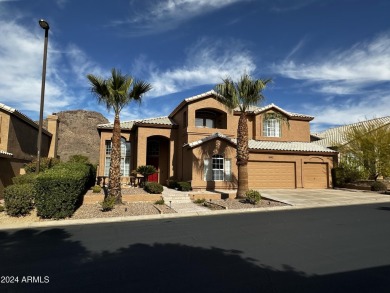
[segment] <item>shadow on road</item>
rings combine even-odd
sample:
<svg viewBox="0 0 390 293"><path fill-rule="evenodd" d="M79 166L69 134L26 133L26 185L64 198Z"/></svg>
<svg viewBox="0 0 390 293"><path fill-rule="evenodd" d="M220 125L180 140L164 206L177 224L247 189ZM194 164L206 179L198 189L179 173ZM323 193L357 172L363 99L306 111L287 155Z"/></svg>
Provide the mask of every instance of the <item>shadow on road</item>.
<svg viewBox="0 0 390 293"><path fill-rule="evenodd" d="M131 245L113 252L91 253L77 241L70 240L72 235L63 229L55 228L46 230L28 229L12 232L0 232L0 246L1 276L19 276L19 284L0 284L0 292L102 292L106 291L141 292L334 292L388 292L387 282L390 275L390 266L380 267L321 276L315 275L306 275L286 265L283 270L278 270L262 265L260 260L244 258L241 251L220 249L215 247L209 249L184 245L156 243L152 245L140 244ZM44 276L49 276L48 284L21 284L22 278L28 276L40 276L44 281Z"/></svg>

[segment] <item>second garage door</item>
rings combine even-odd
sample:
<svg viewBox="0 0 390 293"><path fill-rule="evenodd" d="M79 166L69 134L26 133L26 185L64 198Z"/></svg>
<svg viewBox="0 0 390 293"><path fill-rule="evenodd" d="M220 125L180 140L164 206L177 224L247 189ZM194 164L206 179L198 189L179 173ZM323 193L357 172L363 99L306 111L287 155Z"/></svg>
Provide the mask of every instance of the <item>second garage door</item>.
<svg viewBox="0 0 390 293"><path fill-rule="evenodd" d="M303 177L304 175L303 186L305 188L328 188L328 165L324 163L304 163L304 168L303 170L304 172Z"/></svg>
<svg viewBox="0 0 390 293"><path fill-rule="evenodd" d="M295 163L291 162L268 162L252 161L248 163L248 181L250 189L259 188L296 188L296 184Z"/></svg>

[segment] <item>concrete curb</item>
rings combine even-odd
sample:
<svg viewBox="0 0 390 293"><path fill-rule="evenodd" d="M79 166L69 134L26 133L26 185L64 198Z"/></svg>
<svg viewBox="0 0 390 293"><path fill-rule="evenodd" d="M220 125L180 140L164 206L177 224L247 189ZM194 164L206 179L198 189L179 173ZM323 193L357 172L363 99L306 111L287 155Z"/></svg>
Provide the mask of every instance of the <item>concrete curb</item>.
<svg viewBox="0 0 390 293"><path fill-rule="evenodd" d="M23 229L36 228L69 226L95 224L114 223L137 221L153 220L170 219L191 217L204 216L213 216L220 215L237 214L261 212L286 211L291 210L310 209L331 207L348 206L367 204L386 203L390 203L390 199L385 200L368 201L364 201L332 204L314 205L285 206L241 209L219 210L214 210L183 213L165 214L152 215L132 216L121 217L101 218L69 220L59 220L14 224L0 225L0 230Z"/></svg>

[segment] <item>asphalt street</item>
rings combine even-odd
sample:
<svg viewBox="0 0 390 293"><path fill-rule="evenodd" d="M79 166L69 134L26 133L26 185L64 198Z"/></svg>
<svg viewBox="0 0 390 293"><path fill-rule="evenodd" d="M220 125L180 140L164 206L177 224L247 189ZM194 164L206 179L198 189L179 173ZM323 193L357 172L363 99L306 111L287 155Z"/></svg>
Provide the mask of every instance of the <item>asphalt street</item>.
<svg viewBox="0 0 390 293"><path fill-rule="evenodd" d="M122 292L390 292L390 203L239 214L127 222L39 228L0 231L0 292L99 292L103 291Z"/></svg>

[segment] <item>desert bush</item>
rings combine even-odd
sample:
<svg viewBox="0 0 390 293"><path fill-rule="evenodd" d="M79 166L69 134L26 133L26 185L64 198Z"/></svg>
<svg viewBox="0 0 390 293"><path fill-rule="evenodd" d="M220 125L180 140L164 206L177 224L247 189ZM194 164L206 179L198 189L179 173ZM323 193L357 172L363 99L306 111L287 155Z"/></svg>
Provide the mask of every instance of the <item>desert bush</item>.
<svg viewBox="0 0 390 293"><path fill-rule="evenodd" d="M163 186L160 184L156 182L146 182L144 188L145 191L152 194L161 194L163 190Z"/></svg>
<svg viewBox="0 0 390 293"><path fill-rule="evenodd" d="M96 185L92 187L92 192L95 193L100 193L102 189L101 186L97 185Z"/></svg>
<svg viewBox="0 0 390 293"><path fill-rule="evenodd" d="M177 182L178 189L181 191L190 191L191 189L191 184L188 182Z"/></svg>
<svg viewBox="0 0 390 293"><path fill-rule="evenodd" d="M380 181L376 181L371 184L371 191L387 191L387 185L384 183Z"/></svg>
<svg viewBox="0 0 390 293"><path fill-rule="evenodd" d="M52 218L57 219L70 217L81 203L83 194L89 189L88 183L92 166L80 163L62 163L45 172L40 174L37 178L36 185L36 196L35 200L38 216L45 218Z"/></svg>
<svg viewBox="0 0 390 293"><path fill-rule="evenodd" d="M5 210L4 206L0 204L0 212L3 212Z"/></svg>
<svg viewBox="0 0 390 293"><path fill-rule="evenodd" d="M83 155L78 154L76 155L72 155L68 160L68 162L73 163L78 163L89 164L90 162L88 157Z"/></svg>
<svg viewBox="0 0 390 293"><path fill-rule="evenodd" d="M43 172L59 164L60 162L60 160L56 158L52 158L43 157L40 161L40 171ZM37 170L36 169L37 160L33 160L33 161L27 164L26 164L24 168L26 173L33 173Z"/></svg>
<svg viewBox="0 0 390 293"><path fill-rule="evenodd" d="M165 203L164 199L159 199L161 200L158 200L154 203L157 205L164 205Z"/></svg>
<svg viewBox="0 0 390 293"><path fill-rule="evenodd" d="M340 163L338 167L332 169L332 175L333 183L335 187L342 187L347 183L349 183L357 181L363 179L367 177L364 172L356 166L344 163Z"/></svg>
<svg viewBox="0 0 390 293"><path fill-rule="evenodd" d="M136 172L143 175L144 176L143 180L144 179L142 184L145 185L145 184L148 180L148 176L153 174L157 172L157 170L154 166L150 165L141 165L143 166L139 166L136 170Z"/></svg>
<svg viewBox="0 0 390 293"><path fill-rule="evenodd" d="M30 213L34 206L33 202L34 198L35 190L33 184L28 183L24 184L17 184L11 185L5 188L4 192L4 196L5 208L8 215L13 216L23 216Z"/></svg>
<svg viewBox="0 0 390 293"><path fill-rule="evenodd" d="M246 200L250 203L255 205L256 204L261 201L261 195L258 191L254 190L248 190L245 195L246 195Z"/></svg>
<svg viewBox="0 0 390 293"><path fill-rule="evenodd" d="M202 204L206 202L206 199L204 198L200 199L198 199L194 200L194 203L198 204Z"/></svg>
<svg viewBox="0 0 390 293"><path fill-rule="evenodd" d="M108 197L107 196L101 204L103 213L104 212L110 211L115 208L114 207L116 202L116 198L114 197L109 197L111 196Z"/></svg>
<svg viewBox="0 0 390 293"><path fill-rule="evenodd" d="M173 189L174 189L178 187L177 182L175 179L171 178L167 180L167 187Z"/></svg>

